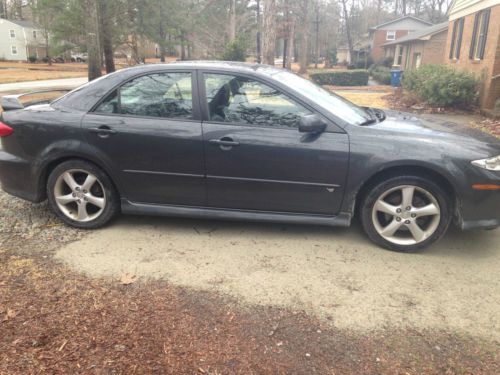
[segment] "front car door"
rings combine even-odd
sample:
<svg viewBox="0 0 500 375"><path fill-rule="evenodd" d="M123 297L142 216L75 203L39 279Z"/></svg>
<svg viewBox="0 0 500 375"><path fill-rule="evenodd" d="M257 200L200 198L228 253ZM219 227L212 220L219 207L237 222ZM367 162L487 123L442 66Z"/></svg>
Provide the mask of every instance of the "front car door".
<svg viewBox="0 0 500 375"><path fill-rule="evenodd" d="M83 127L88 143L95 147L112 170L118 171L123 196L133 202L180 205L205 205L204 165L201 122L198 111L195 80L193 71L163 71L146 74L133 78L112 91L83 119Z"/></svg>
<svg viewBox="0 0 500 375"><path fill-rule="evenodd" d="M234 209L329 215L333 216L339 212L342 200L348 165L349 147L348 136L341 131L328 131L318 135L298 132L298 122L301 116L313 113L311 109L272 86L269 82L264 82L250 76L211 72L200 73L203 103L205 108L203 127L207 180L207 206Z"/></svg>

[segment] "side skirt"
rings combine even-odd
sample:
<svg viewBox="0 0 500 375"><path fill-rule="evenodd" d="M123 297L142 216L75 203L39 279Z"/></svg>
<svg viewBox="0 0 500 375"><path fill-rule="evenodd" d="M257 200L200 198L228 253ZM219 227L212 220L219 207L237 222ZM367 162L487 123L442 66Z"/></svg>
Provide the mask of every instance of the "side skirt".
<svg viewBox="0 0 500 375"><path fill-rule="evenodd" d="M297 224L303 224L335 226L349 227L351 220L351 214L347 213L341 213L336 216L313 215L277 212L246 211L242 210L226 209L165 205L160 205L140 203L133 203L122 198L121 205L121 209L123 214L151 215L194 218L225 220L235 220L265 222L275 222Z"/></svg>

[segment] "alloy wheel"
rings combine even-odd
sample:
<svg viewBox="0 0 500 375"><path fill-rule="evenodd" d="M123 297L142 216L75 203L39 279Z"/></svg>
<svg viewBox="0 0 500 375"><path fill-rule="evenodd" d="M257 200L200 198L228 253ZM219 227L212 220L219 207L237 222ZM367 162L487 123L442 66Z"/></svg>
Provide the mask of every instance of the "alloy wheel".
<svg viewBox="0 0 500 375"><path fill-rule="evenodd" d="M87 171L79 169L72 169L64 172L57 178L53 192L56 204L63 214L72 220L80 222L86 222L94 220L102 214L106 206L107 201L105 191L103 185L95 175Z"/></svg>
<svg viewBox="0 0 500 375"><path fill-rule="evenodd" d="M420 187L411 185L403 185L390 189L385 192L376 200L372 210L372 218L375 229L381 237L390 242L397 245L414 245L422 242L431 237L436 231L439 226L441 215L441 210L437 199L428 191Z"/></svg>

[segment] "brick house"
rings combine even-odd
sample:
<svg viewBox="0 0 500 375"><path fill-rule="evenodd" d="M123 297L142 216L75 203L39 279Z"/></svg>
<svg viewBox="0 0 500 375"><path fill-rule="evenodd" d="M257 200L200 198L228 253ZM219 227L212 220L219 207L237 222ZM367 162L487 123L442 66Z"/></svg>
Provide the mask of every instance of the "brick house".
<svg viewBox="0 0 500 375"><path fill-rule="evenodd" d="M445 63L460 69L475 73L481 80L479 101L480 107L484 110L500 113L500 4L498 0L454 0L449 11L449 30L446 47Z"/></svg>
<svg viewBox="0 0 500 375"><path fill-rule="evenodd" d="M370 28L369 33L371 54L372 58L376 61L380 60L385 57L385 52L383 46L386 43L398 39L407 35L411 32L419 30L432 25L431 23L413 16L406 16L384 23L374 27Z"/></svg>
<svg viewBox="0 0 500 375"><path fill-rule="evenodd" d="M388 42L383 45L385 52L385 56L389 56L394 57L394 61L393 65L399 67L404 70L417 68L423 64L442 64L444 61L448 30L448 22L444 22L439 24L427 27L409 34L394 41Z"/></svg>

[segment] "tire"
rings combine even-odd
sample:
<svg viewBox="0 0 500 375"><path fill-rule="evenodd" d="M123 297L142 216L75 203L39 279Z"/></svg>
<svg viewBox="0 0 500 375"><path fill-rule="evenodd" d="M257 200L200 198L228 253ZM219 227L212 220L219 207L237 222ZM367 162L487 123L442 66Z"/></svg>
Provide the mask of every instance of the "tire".
<svg viewBox="0 0 500 375"><path fill-rule="evenodd" d="M89 162L81 160L70 160L60 164L50 173L47 184L47 195L50 208L60 220L73 227L85 229L93 229L101 227L110 222L120 211L119 196L110 178L100 168Z"/></svg>
<svg viewBox="0 0 500 375"><path fill-rule="evenodd" d="M445 233L449 226L452 218L452 205L447 195L440 186L425 178L417 176L400 176L390 178L373 186L363 200L361 208L361 220L364 231L373 242L386 249L401 252L416 252L439 240Z"/></svg>

